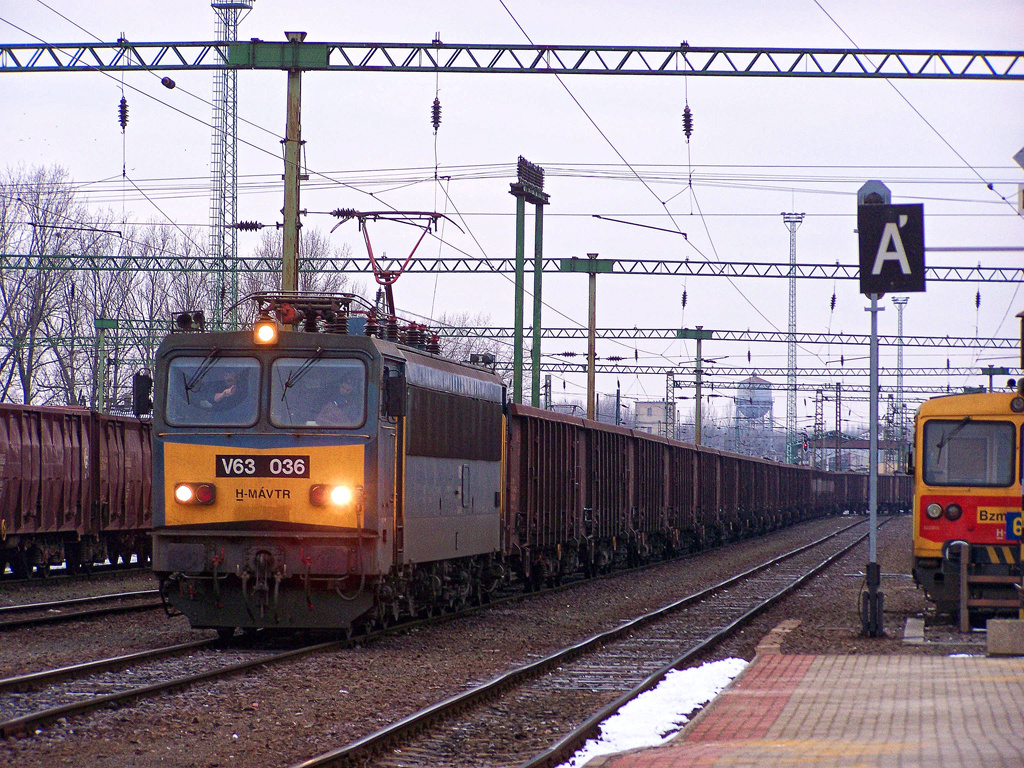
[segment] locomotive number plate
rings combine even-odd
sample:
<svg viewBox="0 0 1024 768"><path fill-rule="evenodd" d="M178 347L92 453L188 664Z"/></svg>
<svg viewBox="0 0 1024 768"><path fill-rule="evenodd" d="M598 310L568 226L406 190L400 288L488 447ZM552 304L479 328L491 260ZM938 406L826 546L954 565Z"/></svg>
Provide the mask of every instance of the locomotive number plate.
<svg viewBox="0 0 1024 768"><path fill-rule="evenodd" d="M282 477L309 478L310 459L308 455L277 455L273 456L235 455L216 455L216 477Z"/></svg>

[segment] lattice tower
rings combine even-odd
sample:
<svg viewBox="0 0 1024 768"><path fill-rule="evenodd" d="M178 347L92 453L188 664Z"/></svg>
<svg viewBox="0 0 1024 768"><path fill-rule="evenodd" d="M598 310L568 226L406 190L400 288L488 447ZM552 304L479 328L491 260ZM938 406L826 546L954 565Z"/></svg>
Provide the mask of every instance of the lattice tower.
<svg viewBox="0 0 1024 768"><path fill-rule="evenodd" d="M842 386L841 382L836 382L835 387L835 402L836 408L835 429L836 437L834 463L835 461L834 471L842 471L842 457L841 453L842 433L842 419L841 415L842 403Z"/></svg>
<svg viewBox="0 0 1024 768"><path fill-rule="evenodd" d="M824 427L824 399L823 391L819 389L815 393L815 412L814 429L812 443L812 467L824 466L825 460L823 442L825 430ZM819 465L819 447L821 447L821 456Z"/></svg>
<svg viewBox="0 0 1024 768"><path fill-rule="evenodd" d="M217 69L214 74L213 103L213 121L211 155L210 242L211 256L219 266L217 278L212 286L215 325L222 326L227 322L226 307L235 305L238 301L237 242L237 230L232 226L237 220L237 75L234 69ZM236 42L240 13L250 10L254 0L239 0L235 2L211 2L217 18L216 29L218 43ZM232 311L232 322L236 319Z"/></svg>
<svg viewBox="0 0 1024 768"><path fill-rule="evenodd" d="M676 414L675 401L675 391L676 385L674 372L670 371L666 376L665 422L665 437L672 439L676 438L675 431Z"/></svg>
<svg viewBox="0 0 1024 768"><path fill-rule="evenodd" d="M896 439L902 444L907 443L904 391L903 311L910 297L893 297L892 301L898 311L897 375L896 392Z"/></svg>
<svg viewBox="0 0 1024 768"><path fill-rule="evenodd" d="M786 419L787 445L791 445L795 439L797 418L796 357L796 232L804 218L805 213L782 213L783 219L790 232L789 315L788 331L787 380L787 408ZM790 449L787 459L790 463L795 462L795 452Z"/></svg>

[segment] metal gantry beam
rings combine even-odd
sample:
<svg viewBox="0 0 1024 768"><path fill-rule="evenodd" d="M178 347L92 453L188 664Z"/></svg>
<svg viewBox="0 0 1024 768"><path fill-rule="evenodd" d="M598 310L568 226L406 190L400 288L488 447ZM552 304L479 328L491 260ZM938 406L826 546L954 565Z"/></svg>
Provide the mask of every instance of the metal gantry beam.
<svg viewBox="0 0 1024 768"><path fill-rule="evenodd" d="M0 44L0 72L151 71L203 69L291 69L370 72L428 72L585 75L710 76L922 80L1024 80L1024 51L966 50L806 48L692 46L684 42L676 46L617 46L338 42L307 42L297 46L282 42L253 41L228 43L211 41L191 42L136 43L124 40L112 43Z"/></svg>
<svg viewBox="0 0 1024 768"><path fill-rule="evenodd" d="M1018 338L1003 338L907 336L902 338L902 346L929 348L1003 350L1018 351L1021 345ZM491 339L510 342L514 336L513 328L482 326L439 326L432 329L442 338L470 338ZM678 329L635 328L596 328L596 338L603 340L677 340ZM712 330L710 339L714 341L784 343L789 341L789 334L781 331ZM796 337L799 344L868 345L870 340L868 334L824 333L798 333ZM174 325L168 320L122 320L119 328L135 334L149 335L170 332ZM544 340L586 340L588 331L584 327L554 328L543 328L541 335ZM878 342L883 346L899 347L901 340L899 336L881 335ZM966 370L967 369L932 369L941 372Z"/></svg>
<svg viewBox="0 0 1024 768"><path fill-rule="evenodd" d="M1021 341L1016 338L1002 338L906 336L901 340L904 346L932 348L938 347L956 349L1002 349L1019 350ZM606 328L597 330L597 338L602 339L625 339L629 340L648 339L664 340L677 338L678 329L648 329L635 328ZM719 341L784 343L789 341L789 334L781 331L764 331L712 330L711 340ZM869 334L823 333L796 333L797 344L830 344L867 345L870 341ZM483 326L479 327L450 326L436 329L439 335L446 337L477 337L504 340L511 339L512 330L507 328ZM579 327L560 328L544 328L541 336L545 339L586 339L587 330ZM897 346L900 342L900 336L881 335L878 342L884 346Z"/></svg>
<svg viewBox="0 0 1024 768"><path fill-rule="evenodd" d="M611 274L661 276L695 276L741 278L790 278L792 273L802 279L859 280L859 269L857 264L790 264L746 261L720 262L617 258ZM161 272L207 272L220 268L215 260L204 256L150 255L144 256L91 254L77 255L50 255L0 254L0 269L36 269ZM407 273L460 273L471 274L492 273L515 274L515 259L464 256L446 257L418 256L403 269ZM1024 281L1024 267L989 267L975 266L926 266L927 282L992 283L1019 283ZM372 266L368 257L320 258L316 264L317 271L325 273L372 274ZM237 259L239 272L271 273L280 274L281 260L248 256ZM562 258L543 257L543 272L558 273ZM381 268L397 270L402 267L402 260L377 259Z"/></svg>

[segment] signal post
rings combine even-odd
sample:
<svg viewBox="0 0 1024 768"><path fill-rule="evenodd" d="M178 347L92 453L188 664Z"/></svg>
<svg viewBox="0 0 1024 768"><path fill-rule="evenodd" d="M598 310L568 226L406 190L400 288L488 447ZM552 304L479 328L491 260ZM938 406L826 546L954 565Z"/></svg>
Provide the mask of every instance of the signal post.
<svg viewBox="0 0 1024 768"><path fill-rule="evenodd" d="M867 592L862 595L861 611L863 636L880 637L884 635L883 616L883 593L879 590L881 574L877 558L878 452L878 335L877 327L878 301L885 292L924 292L925 285L923 204L892 205L890 189L879 181L868 181L858 190L857 227L859 243L860 291L870 298L871 328L870 348L869 479L869 561L867 565Z"/></svg>

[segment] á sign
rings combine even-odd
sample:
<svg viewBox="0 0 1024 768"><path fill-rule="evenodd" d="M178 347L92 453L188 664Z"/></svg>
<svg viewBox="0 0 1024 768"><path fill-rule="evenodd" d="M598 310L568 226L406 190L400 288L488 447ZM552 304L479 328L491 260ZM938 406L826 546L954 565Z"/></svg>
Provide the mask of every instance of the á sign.
<svg viewBox="0 0 1024 768"><path fill-rule="evenodd" d="M860 275L860 291L865 294L923 292L925 288L924 239L923 228L923 204L886 205L858 205L858 220Z"/></svg>

